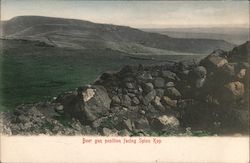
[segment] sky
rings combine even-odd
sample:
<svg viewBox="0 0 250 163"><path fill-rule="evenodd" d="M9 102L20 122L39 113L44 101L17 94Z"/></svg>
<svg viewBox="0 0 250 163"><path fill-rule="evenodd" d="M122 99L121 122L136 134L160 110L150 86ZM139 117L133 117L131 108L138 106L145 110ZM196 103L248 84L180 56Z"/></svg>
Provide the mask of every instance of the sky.
<svg viewBox="0 0 250 163"><path fill-rule="evenodd" d="M249 1L179 1L120 1L116 0L110 1L94 1L72 0L1 0L1 20L7 20L19 15L36 15L67 18L80 19L101 23L124 25L139 28L157 28L180 27L249 27Z"/></svg>

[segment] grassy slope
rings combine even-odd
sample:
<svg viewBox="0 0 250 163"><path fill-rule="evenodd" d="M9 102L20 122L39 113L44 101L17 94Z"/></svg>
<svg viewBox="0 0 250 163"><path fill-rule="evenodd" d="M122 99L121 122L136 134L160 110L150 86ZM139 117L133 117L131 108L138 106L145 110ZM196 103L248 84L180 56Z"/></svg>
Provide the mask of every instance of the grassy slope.
<svg viewBox="0 0 250 163"><path fill-rule="evenodd" d="M180 38L200 38L217 39L224 40L234 44L239 45L245 43L248 39L249 41L249 29L247 28L171 28L167 29L143 29L142 30L150 32L154 32L166 35L171 37Z"/></svg>
<svg viewBox="0 0 250 163"><path fill-rule="evenodd" d="M196 57L202 57L200 56L154 56L155 60L137 60L126 56L121 53L110 50L88 50L88 51L65 49L50 47L42 47L20 42L15 44L11 43L11 48L9 48L10 44L5 44L4 49L0 59L2 60L1 71L2 74L0 87L2 95L0 103L2 103L0 110L7 110L12 109L16 106L23 103L31 103L41 101L48 100L62 92L75 89L77 87L89 83L94 80L103 72L109 70L117 70L124 65L129 64L136 64L140 63L145 64L157 63L162 62L167 59L172 60L186 59ZM153 56L146 56L150 58Z"/></svg>
<svg viewBox="0 0 250 163"><path fill-rule="evenodd" d="M157 33L145 32L138 29L122 26L104 24L100 24L78 20L36 16L20 16L11 19L3 24L3 32L5 36L18 39L23 38L35 40L45 40L60 47L91 49L103 49L108 48L121 51L128 53L132 51L138 53L147 51L153 54L164 53L168 53L168 51L174 51L180 53L187 53L207 54L216 49L230 50L235 46L222 40L200 39L191 39L173 38Z"/></svg>

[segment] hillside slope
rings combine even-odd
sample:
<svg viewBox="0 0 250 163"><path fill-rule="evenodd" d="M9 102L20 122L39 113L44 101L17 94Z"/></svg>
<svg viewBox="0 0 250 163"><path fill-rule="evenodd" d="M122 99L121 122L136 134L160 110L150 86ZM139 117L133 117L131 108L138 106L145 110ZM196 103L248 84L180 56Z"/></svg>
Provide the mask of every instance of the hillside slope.
<svg viewBox="0 0 250 163"><path fill-rule="evenodd" d="M135 54L168 54L172 52L205 54L219 48L225 50L229 50L233 48L233 45L223 40L203 39L192 39L172 38L165 35L154 33L146 32L133 28L122 26L103 24L99 24L86 21L71 19L56 18L36 16L19 16L2 23L4 37L9 38L22 39L37 40L49 43L59 47L66 47L80 49L107 49L118 50L126 53Z"/></svg>
<svg viewBox="0 0 250 163"><path fill-rule="evenodd" d="M161 34L176 38L192 38L197 39L201 38L214 39L224 40L230 43L237 44L235 45L240 45L244 43L248 40L249 40L249 30L246 26L246 28L221 27L216 28L210 27L202 27L198 28L172 28L154 29L150 29L146 28L141 30L148 32L152 32Z"/></svg>
<svg viewBox="0 0 250 163"><path fill-rule="evenodd" d="M88 84L83 84L79 87L63 93L49 101L32 104L26 104L20 105L12 112L0 112L0 133L11 135L37 135L41 134L54 135L85 135L108 136L191 136L236 136L249 136L249 66L248 62L249 48L249 41L231 51L216 50L198 63L181 62L149 65L142 64L136 65L127 65L117 71L111 71L105 72L93 82Z"/></svg>

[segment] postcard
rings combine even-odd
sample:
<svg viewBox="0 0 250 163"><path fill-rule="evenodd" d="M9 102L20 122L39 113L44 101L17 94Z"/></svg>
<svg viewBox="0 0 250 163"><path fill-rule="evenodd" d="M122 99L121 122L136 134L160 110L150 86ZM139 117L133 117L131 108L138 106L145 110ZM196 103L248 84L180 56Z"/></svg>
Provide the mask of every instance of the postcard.
<svg viewBox="0 0 250 163"><path fill-rule="evenodd" d="M250 55L249 20L249 1L193 1L113 0L109 1L103 0L88 1L84 0L22 0L1 0L0 68L0 161L8 163L21 162L150 162L249 162L249 59Z"/></svg>

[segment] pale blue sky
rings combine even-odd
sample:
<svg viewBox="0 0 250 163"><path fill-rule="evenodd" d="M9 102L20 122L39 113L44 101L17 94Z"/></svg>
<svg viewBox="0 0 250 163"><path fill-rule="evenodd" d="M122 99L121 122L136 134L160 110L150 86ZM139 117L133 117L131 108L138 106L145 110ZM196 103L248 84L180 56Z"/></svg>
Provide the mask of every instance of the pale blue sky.
<svg viewBox="0 0 250 163"><path fill-rule="evenodd" d="M203 26L207 26L211 27L216 26L249 27L249 1L154 1L96 1L52 0L2 0L2 7L1 14L2 20L7 20L13 17L21 15L37 15L57 17L80 19L101 23L109 23L113 24L126 25L139 28L158 28L173 27L186 26L190 27Z"/></svg>

